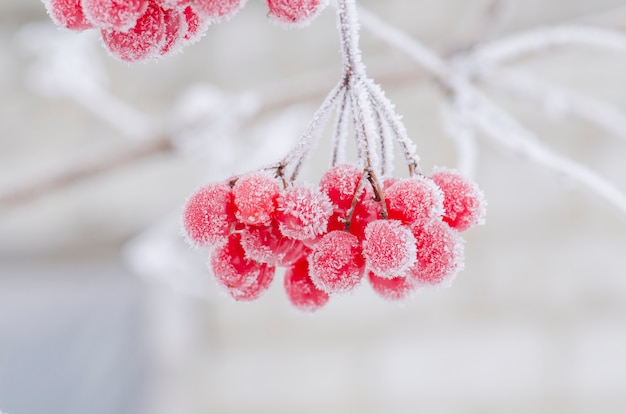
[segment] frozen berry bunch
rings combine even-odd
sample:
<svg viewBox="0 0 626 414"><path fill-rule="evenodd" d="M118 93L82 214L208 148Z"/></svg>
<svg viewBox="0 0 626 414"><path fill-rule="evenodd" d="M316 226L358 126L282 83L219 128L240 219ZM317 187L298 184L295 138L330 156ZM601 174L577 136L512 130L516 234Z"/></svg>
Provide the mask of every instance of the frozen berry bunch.
<svg viewBox="0 0 626 414"><path fill-rule="evenodd" d="M45 5L52 20L58 25L71 30L80 31L91 29L99 30L104 45L112 56L125 62L137 62L153 60L168 55L197 40L202 37L211 23L230 18L245 6L247 0L42 0ZM310 22L327 4L327 0L268 0L269 16L275 21L288 26L302 26Z"/></svg>
<svg viewBox="0 0 626 414"><path fill-rule="evenodd" d="M267 171L257 171L223 182L206 185L195 192L187 201L183 215L183 227L188 240L194 245L209 248L210 256L209 265L218 284L234 299L245 301L257 299L271 285L277 266L286 267L283 285L289 301L300 310L313 311L325 305L331 296L351 291L366 277L375 291L385 298L393 300L405 299L421 286L442 284L452 279L463 264L463 240L458 233L484 221L485 203L482 193L474 183L453 170L439 169L429 177L419 175L409 178L384 180L380 186L363 170L349 163L330 168L323 176L318 186L289 184Z"/></svg>

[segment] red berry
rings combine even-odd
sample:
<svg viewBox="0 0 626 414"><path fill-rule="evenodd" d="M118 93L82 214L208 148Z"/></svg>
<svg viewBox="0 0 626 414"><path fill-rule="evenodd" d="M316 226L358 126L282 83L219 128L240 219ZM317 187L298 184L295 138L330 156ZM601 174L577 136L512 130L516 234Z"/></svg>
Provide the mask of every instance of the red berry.
<svg viewBox="0 0 626 414"><path fill-rule="evenodd" d="M230 295L237 300L253 300L259 297L263 292L269 288L275 272L274 267L251 260L246 257L245 252L241 244L241 236L237 233L233 233L228 238L227 242L213 251L211 256L210 265L218 284L225 288Z"/></svg>
<svg viewBox="0 0 626 414"><path fill-rule="evenodd" d="M191 0L192 6L197 13L212 20L217 20L230 18L238 12L246 4L247 0Z"/></svg>
<svg viewBox="0 0 626 414"><path fill-rule="evenodd" d="M294 239L301 240L313 239L327 231L328 221L333 212L333 205L325 194L316 189L309 187L300 186L287 188L277 199L277 220L279 224L280 231L287 237Z"/></svg>
<svg viewBox="0 0 626 414"><path fill-rule="evenodd" d="M441 216L443 212L443 194L433 181L425 177L418 176L399 180L388 188L385 193L385 198L388 208L388 214L389 218L399 220L408 224L424 224L432 220Z"/></svg>
<svg viewBox="0 0 626 414"><path fill-rule="evenodd" d="M357 286L363 276L364 268L364 262L359 241L357 237L349 233L342 231L331 231L322 237L319 242L315 245L309 256L310 271L311 277L317 287L329 293L339 293L351 290Z"/></svg>
<svg viewBox="0 0 626 414"><path fill-rule="evenodd" d="M297 308L303 311L314 311L324 306L329 301L329 295L325 292L317 288L310 278L309 271L309 264L306 258L294 264L286 270L284 278L284 287L289 301Z"/></svg>
<svg viewBox="0 0 626 414"><path fill-rule="evenodd" d="M308 250L302 242L285 237L279 230L277 225L274 221L270 226L248 226L240 232L242 237L241 242L248 258L260 262L278 266L286 266L294 263L302 258Z"/></svg>
<svg viewBox="0 0 626 414"><path fill-rule="evenodd" d="M320 188L322 192L326 194L334 205L341 210L348 210L351 205L360 180L363 173L361 169L349 164L344 164L331 167L322 177L320 181ZM359 198L363 197L361 194Z"/></svg>
<svg viewBox="0 0 626 414"><path fill-rule="evenodd" d="M96 27L103 29L113 29L123 31L133 27L145 10L148 5L149 0L127 0L123 1L115 0L81 0L84 12L88 20L92 22ZM153 3L152 7L158 7L157 3Z"/></svg>
<svg viewBox="0 0 626 414"><path fill-rule="evenodd" d="M432 221L424 226L416 226L412 230L417 242L418 259L416 264L408 271L407 276L411 277L416 280L421 284L428 285L437 285L451 282L456 275L458 271L462 269L464 258L464 242L459 233L449 227L444 221Z"/></svg>
<svg viewBox="0 0 626 414"><path fill-rule="evenodd" d="M377 276L385 278L392 278L396 276L404 274L415 262L417 256L416 241L410 229L402 224L400 221L392 220L377 220L368 224L365 230L365 239L363 243L363 254L367 268Z"/></svg>
<svg viewBox="0 0 626 414"><path fill-rule="evenodd" d="M455 170L449 169L439 168L431 175L431 179L440 187L443 192L444 198L444 209L443 220L453 228L459 231L463 231L476 225L484 223L484 219L486 210L486 201L482 192L475 183Z"/></svg>
<svg viewBox="0 0 626 414"><path fill-rule="evenodd" d="M329 0L267 0L269 9L269 13L277 22L292 25L303 25L307 24L318 15L321 10L327 6Z"/></svg>
<svg viewBox="0 0 626 414"><path fill-rule="evenodd" d="M200 246L217 244L226 239L235 221L232 192L229 186L223 183L213 183L199 189L189 198L184 208L183 217L183 227L188 238L192 243Z"/></svg>
<svg viewBox="0 0 626 414"><path fill-rule="evenodd" d="M73 30L79 31L92 28L94 27L92 23L88 21L84 14L80 0L44 0L44 4L51 18L55 24Z"/></svg>
<svg viewBox="0 0 626 414"><path fill-rule="evenodd" d="M243 176L238 179L233 188L234 200L236 208L236 215L237 219L246 224L253 225L270 225L276 209L276 202L280 192L280 188L277 182L267 172L261 171L256 171Z"/></svg>
<svg viewBox="0 0 626 414"><path fill-rule="evenodd" d="M419 285L416 281L408 277L401 277L401 276L390 278L385 278L377 276L371 272L368 272L368 277L370 284L375 292L382 297L389 300L396 300L398 301L406 299L412 295L417 289Z"/></svg>
<svg viewBox="0 0 626 414"><path fill-rule="evenodd" d="M160 6L166 9L182 9L185 7L190 5L191 1L192 0L157 0Z"/></svg>
<svg viewBox="0 0 626 414"><path fill-rule="evenodd" d="M150 2L144 14L137 20L135 26L126 31L122 31L111 29L104 29L101 31L103 42L111 54L122 61L133 62L143 61L151 59L159 55L166 39L166 27L164 17L164 10L154 2Z"/></svg>

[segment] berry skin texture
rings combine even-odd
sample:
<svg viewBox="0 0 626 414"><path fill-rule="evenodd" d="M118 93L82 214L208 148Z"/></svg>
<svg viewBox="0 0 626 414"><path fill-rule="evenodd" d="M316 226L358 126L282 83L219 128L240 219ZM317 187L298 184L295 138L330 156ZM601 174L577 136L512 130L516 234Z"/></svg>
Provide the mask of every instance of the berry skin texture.
<svg viewBox="0 0 626 414"><path fill-rule="evenodd" d="M229 19L242 9L248 0L192 0L191 4L194 10L200 15L215 21L225 19Z"/></svg>
<svg viewBox="0 0 626 414"><path fill-rule="evenodd" d="M260 262L278 266L288 266L299 260L305 255L308 250L302 242L285 237L280 232L277 225L274 221L271 226L248 226L241 231L241 242L248 258Z"/></svg>
<svg viewBox="0 0 626 414"><path fill-rule="evenodd" d="M197 190L188 200L183 211L183 228L188 239L193 244L199 246L210 246L218 244L225 240L228 236L231 228L235 222L234 208L231 189L226 183L212 183Z"/></svg>
<svg viewBox="0 0 626 414"><path fill-rule="evenodd" d="M408 227L404 226L400 221L392 220L376 220L369 223L365 229L365 239L363 243L363 254L367 268L378 277L389 278L404 274L415 263L417 256L417 250L415 238Z"/></svg>
<svg viewBox="0 0 626 414"><path fill-rule="evenodd" d="M255 171L239 178L233 188L234 200L236 208L236 218L247 225L269 225L273 219L276 209L276 203L280 192L280 188L277 182L273 179L271 175L263 171Z"/></svg>
<svg viewBox="0 0 626 414"><path fill-rule="evenodd" d="M164 10L154 2L150 2L144 14L137 20L135 25L131 29L124 31L105 29L101 31L102 38L105 45L113 57L126 62L133 62L146 61L154 58L159 55L166 40L166 27L164 17Z"/></svg>
<svg viewBox="0 0 626 414"><path fill-rule="evenodd" d="M284 278L284 287L288 299L293 306L302 311L311 312L319 309L325 305L329 299L329 294L317 288L311 279L309 273L309 264L306 258L294 264L286 270Z"/></svg>
<svg viewBox="0 0 626 414"><path fill-rule="evenodd" d="M432 220L437 219L443 214L443 207L444 197L440 188L431 180L425 177L419 176L399 180L388 188L385 193L385 197L388 208L388 212L389 218L399 220L407 224L425 224Z"/></svg>
<svg viewBox="0 0 626 414"><path fill-rule="evenodd" d="M319 184L321 191L327 195L331 201L339 210L346 211L350 208L357 188L363 172L356 166L348 164L342 164L330 168L322 177ZM359 198L363 197L360 194Z"/></svg>
<svg viewBox="0 0 626 414"><path fill-rule="evenodd" d="M350 291L358 285L364 275L364 262L358 237L343 231L331 231L321 238L309 255L310 276L313 281L318 288L332 294Z"/></svg>
<svg viewBox="0 0 626 414"><path fill-rule="evenodd" d="M81 0L84 12L88 20L92 22L94 26L103 29L113 29L123 31L133 27L148 5L148 0Z"/></svg>
<svg viewBox="0 0 626 414"><path fill-rule="evenodd" d="M44 4L53 22L59 26L64 27L71 30L80 31L92 28L95 26L85 17L80 0L44 0Z"/></svg>
<svg viewBox="0 0 626 414"><path fill-rule="evenodd" d="M328 0L267 0L269 10L269 14L277 23L290 26L303 26L309 24L328 4Z"/></svg>
<svg viewBox="0 0 626 414"><path fill-rule="evenodd" d="M464 231L476 225L483 224L486 211L486 201L483 193L473 181L453 169L437 168L431 176L431 178L441 189L444 195L444 209L443 220L451 227L459 231Z"/></svg>
<svg viewBox="0 0 626 414"><path fill-rule="evenodd" d="M333 212L333 205L325 194L314 188L303 186L299 186L286 189L277 200L277 219L281 233L287 237L298 240L302 240L313 239L327 231L328 223L329 219Z"/></svg>
<svg viewBox="0 0 626 414"><path fill-rule="evenodd" d="M273 279L275 271L274 267L248 259L241 244L241 236L237 233L233 233L229 237L226 243L215 249L211 255L210 266L219 285L226 289L227 293L236 300L243 301L249 301L257 299L262 293L268 289Z"/></svg>
<svg viewBox="0 0 626 414"><path fill-rule="evenodd" d="M371 272L368 272L368 279L371 286L378 295L385 299L393 301L401 301L409 298L415 293L419 286L417 282L410 278L406 277L401 277L385 278L377 276Z"/></svg>
<svg viewBox="0 0 626 414"><path fill-rule="evenodd" d="M463 268L464 258L464 241L460 235L456 230L452 229L443 221L433 221L424 226L416 226L412 230L417 242L418 258L417 263L407 272L407 277L411 277L421 285L446 285L452 282L458 271Z"/></svg>

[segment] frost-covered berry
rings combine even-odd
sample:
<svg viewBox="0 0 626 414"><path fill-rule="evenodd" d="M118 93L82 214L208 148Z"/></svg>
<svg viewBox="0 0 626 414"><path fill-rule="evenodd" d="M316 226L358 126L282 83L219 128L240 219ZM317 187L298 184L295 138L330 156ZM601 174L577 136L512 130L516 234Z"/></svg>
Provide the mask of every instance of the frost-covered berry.
<svg viewBox="0 0 626 414"><path fill-rule="evenodd" d="M289 301L299 310L312 312L324 306L329 301L329 294L317 288L311 279L309 273L309 264L306 258L294 264L286 270L284 278L284 287Z"/></svg>
<svg viewBox="0 0 626 414"><path fill-rule="evenodd" d="M188 200L184 208L183 215L183 228L189 240L193 244L201 246L218 244L227 238L230 232L231 226L235 223L234 207L232 197L232 192L229 186L224 183L214 183L203 187L196 191Z"/></svg>
<svg viewBox="0 0 626 414"><path fill-rule="evenodd" d="M322 237L309 254L309 261L311 278L317 287L329 293L340 293L349 291L358 285L363 276L364 264L360 243L357 237L344 231L331 231Z"/></svg>
<svg viewBox="0 0 626 414"><path fill-rule="evenodd" d="M333 167L326 171L322 177L319 184L321 191L328 196L332 203L336 205L339 210L348 210L351 205L360 180L363 172L356 166L348 164L341 164Z"/></svg>
<svg viewBox="0 0 626 414"><path fill-rule="evenodd" d="M137 20L135 25L127 31L123 31L112 29L103 29L101 33L103 41L111 55L118 59L128 62L137 62L152 59L159 55L166 38L166 28L164 18L164 10L154 2L150 2L147 9Z"/></svg>
<svg viewBox="0 0 626 414"><path fill-rule="evenodd" d="M397 276L399 277L385 278L377 276L371 272L368 272L368 279L371 286L377 294L387 300L400 301L409 298L418 288L419 284L412 278Z"/></svg>
<svg viewBox="0 0 626 414"><path fill-rule="evenodd" d="M268 289L273 279L275 268L271 266L248 259L241 244L241 236L237 233L233 233L228 238L227 242L215 249L211 255L210 264L211 269L219 285L225 288L228 293L234 298L238 300L253 300L259 297L264 291Z"/></svg>
<svg viewBox="0 0 626 414"><path fill-rule="evenodd" d="M307 24L317 16L328 4L328 0L267 0L269 10L269 14L276 22L289 25L295 25L302 26Z"/></svg>
<svg viewBox="0 0 626 414"><path fill-rule="evenodd" d="M459 231L463 231L476 225L484 223L484 219L486 210L486 202L483 193L473 181L456 171L451 169L439 168L429 177L443 190L444 200L444 209L443 220L453 228Z"/></svg>
<svg viewBox="0 0 626 414"><path fill-rule="evenodd" d="M365 239L363 242L363 254L367 268L377 276L385 278L392 278L403 274L415 263L417 254L416 241L410 229L402 224L400 221L392 220L377 220L368 224L365 230Z"/></svg>
<svg viewBox="0 0 626 414"><path fill-rule="evenodd" d="M178 10L174 8L169 9L165 9L164 12L165 38L159 54L164 55L178 50L177 45L179 45L187 29L184 15Z"/></svg>
<svg viewBox="0 0 626 414"><path fill-rule="evenodd" d="M248 226L241 231L241 242L248 258L260 262L278 266L288 266L301 259L309 249L302 242L285 237L279 230L275 221L270 226Z"/></svg>
<svg viewBox="0 0 626 414"><path fill-rule="evenodd" d="M209 25L209 21L205 18L200 16L194 11L192 7L188 6L183 9L183 13L186 24L187 29L184 35L184 40L189 44L194 43L199 40L206 31Z"/></svg>
<svg viewBox="0 0 626 414"><path fill-rule="evenodd" d="M102 29L114 29L120 31L124 31L134 26L137 21L144 12L150 0L127 0L123 1L115 0L80 0L86 17L95 26ZM159 7L156 3L152 2L154 6Z"/></svg>
<svg viewBox="0 0 626 414"><path fill-rule="evenodd" d="M94 27L92 23L88 21L84 14L80 0L42 0L51 18L55 24L73 30L79 31L89 29Z"/></svg>
<svg viewBox="0 0 626 414"><path fill-rule="evenodd" d="M279 224L279 228L283 235L293 239L302 240L313 239L327 231L328 221L333 212L333 206L327 196L316 188L305 186L295 186L287 189L281 194L277 200L277 210L276 219Z"/></svg>
<svg viewBox="0 0 626 414"><path fill-rule="evenodd" d="M160 6L166 9L181 9L191 4L191 0L157 0Z"/></svg>
<svg viewBox="0 0 626 414"><path fill-rule="evenodd" d="M441 189L431 180L425 177L419 176L399 180L388 188L385 193L385 198L388 208L388 214L389 218L399 220L408 224L414 223L419 224L424 224L432 220L441 216L443 212L443 195Z"/></svg>
<svg viewBox="0 0 626 414"><path fill-rule="evenodd" d="M417 242L418 258L417 263L407 272L407 276L412 278L424 285L437 285L443 283L449 283L456 275L458 271L462 269L464 262L464 241L458 232L448 226L445 222L436 220L430 222L424 226L416 226L412 230Z"/></svg>
<svg viewBox="0 0 626 414"><path fill-rule="evenodd" d="M280 192L280 187L274 178L268 173L264 171L255 171L239 178L233 188L234 199L237 219L246 224L253 225L270 225L276 209L276 202Z"/></svg>
<svg viewBox="0 0 626 414"><path fill-rule="evenodd" d="M194 10L201 15L212 20L228 19L234 15L245 6L247 0L192 0L191 3Z"/></svg>

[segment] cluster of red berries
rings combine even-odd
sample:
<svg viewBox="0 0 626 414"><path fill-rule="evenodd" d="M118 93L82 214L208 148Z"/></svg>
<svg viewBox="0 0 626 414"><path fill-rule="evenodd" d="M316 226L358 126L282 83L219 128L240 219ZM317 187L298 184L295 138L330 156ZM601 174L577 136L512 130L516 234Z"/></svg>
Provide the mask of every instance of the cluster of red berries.
<svg viewBox="0 0 626 414"><path fill-rule="evenodd" d="M288 300L300 310L315 310L325 305L331 295L351 291L366 277L375 291L386 299L399 300L407 298L421 286L442 284L452 279L463 264L463 240L458 233L483 221L485 210L483 194L473 182L453 170L445 169L436 170L430 177L390 178L384 180L379 189L383 196L377 195L372 186L363 185L367 172L348 164L333 167L324 174L318 186L288 185L282 190L280 181L268 172L258 171L224 182L210 184L197 190L188 200L183 213L183 229L192 244L211 248L210 267L218 283L236 300L250 301L256 299L271 285L277 265L285 267L284 285Z"/></svg>
<svg viewBox="0 0 626 414"><path fill-rule="evenodd" d="M57 25L73 30L99 29L104 45L113 56L123 61L132 62L152 60L169 54L199 39L211 23L231 17L245 5L248 0L51 0L43 0L52 19ZM274 21L288 25L304 25L314 18L327 4L329 0L267 0L270 15Z"/></svg>

